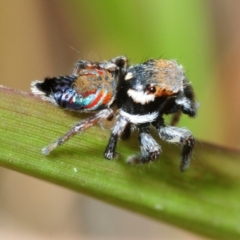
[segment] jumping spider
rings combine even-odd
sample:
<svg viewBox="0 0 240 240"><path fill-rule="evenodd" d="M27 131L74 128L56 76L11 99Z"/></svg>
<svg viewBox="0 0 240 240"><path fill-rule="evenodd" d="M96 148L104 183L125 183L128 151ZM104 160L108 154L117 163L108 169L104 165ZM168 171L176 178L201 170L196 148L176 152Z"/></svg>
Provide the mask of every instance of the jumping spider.
<svg viewBox="0 0 240 240"><path fill-rule="evenodd" d="M86 112L91 112L98 111L92 116L79 122L68 132L53 143L42 149L42 153L46 155L58 146L64 143L76 134L84 131L94 125L103 119L112 119L116 113L116 122L112 129L109 141L104 153L105 158L112 159L116 156L116 149L118 138L126 139L130 137L132 125L136 127L139 133L139 138L141 154L128 157L128 163L147 163L156 160L162 150L159 145L150 134L150 125L155 127L160 138L165 141L173 143L180 143L182 147L180 170L183 171L188 167L195 142L194 138L189 130L173 126L165 125L163 117L164 114L176 114L183 113L192 117L196 117L196 106L193 88L191 86L185 75L182 67L172 60L167 60L159 59L155 60L151 59L141 64L128 66L128 62L126 57L120 56L107 61L100 62L82 61L77 62L71 76L64 76L47 78L43 81L33 81L31 85L32 92L40 97L64 108ZM117 105L117 111L115 112L110 108Z"/></svg>

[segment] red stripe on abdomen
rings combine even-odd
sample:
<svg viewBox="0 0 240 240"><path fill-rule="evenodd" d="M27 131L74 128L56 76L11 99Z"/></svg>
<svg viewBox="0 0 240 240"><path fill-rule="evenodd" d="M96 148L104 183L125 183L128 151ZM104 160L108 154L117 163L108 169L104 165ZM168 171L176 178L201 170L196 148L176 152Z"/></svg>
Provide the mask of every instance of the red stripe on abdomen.
<svg viewBox="0 0 240 240"><path fill-rule="evenodd" d="M96 97L91 103L84 107L86 108L86 109L95 107L96 104L97 106L99 102L103 96L104 92L103 94L103 91L100 91Z"/></svg>
<svg viewBox="0 0 240 240"><path fill-rule="evenodd" d="M103 100L102 105L107 105L112 99L113 95L109 93L107 94L106 95Z"/></svg>

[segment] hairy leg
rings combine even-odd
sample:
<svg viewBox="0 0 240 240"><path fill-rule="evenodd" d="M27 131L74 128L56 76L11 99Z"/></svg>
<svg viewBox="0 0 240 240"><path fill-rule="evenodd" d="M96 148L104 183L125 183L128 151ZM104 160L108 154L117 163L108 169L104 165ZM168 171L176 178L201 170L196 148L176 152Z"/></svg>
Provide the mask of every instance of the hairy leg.
<svg viewBox="0 0 240 240"><path fill-rule="evenodd" d="M181 117L182 113L181 111L177 111L176 113L173 113L170 124L172 126L176 126L178 123Z"/></svg>
<svg viewBox="0 0 240 240"><path fill-rule="evenodd" d="M159 145L153 138L150 134L149 132L150 130L149 124L146 124L138 126L139 134L139 139L141 151L141 155L137 155L131 156L128 158L127 162L131 164L135 164L146 163L156 160L159 155L161 151L161 149Z"/></svg>
<svg viewBox="0 0 240 240"><path fill-rule="evenodd" d="M195 143L195 139L194 138L189 130L183 128L179 128L171 126L166 126L164 125L157 128L160 138L168 142L176 143L180 143L182 146L182 150L181 157L182 155L180 166L180 170L182 171L186 170L190 163L190 160Z"/></svg>
<svg viewBox="0 0 240 240"><path fill-rule="evenodd" d="M117 155L116 150L117 142L119 137L121 137L129 123L128 122L124 117L118 116L115 124L111 133L111 135L104 153L105 158L110 160L114 158Z"/></svg>
<svg viewBox="0 0 240 240"><path fill-rule="evenodd" d="M91 127L96 124L102 119L107 119L113 116L113 111L110 109L106 109L99 111L97 114L79 122L69 131L64 135L51 144L46 147L45 146L42 150L43 155L47 155L54 149L59 146L63 144L72 137L78 133L80 133Z"/></svg>
<svg viewBox="0 0 240 240"><path fill-rule="evenodd" d="M120 137L121 140L126 140L130 138L131 134L131 125L132 124L128 123L125 128Z"/></svg>

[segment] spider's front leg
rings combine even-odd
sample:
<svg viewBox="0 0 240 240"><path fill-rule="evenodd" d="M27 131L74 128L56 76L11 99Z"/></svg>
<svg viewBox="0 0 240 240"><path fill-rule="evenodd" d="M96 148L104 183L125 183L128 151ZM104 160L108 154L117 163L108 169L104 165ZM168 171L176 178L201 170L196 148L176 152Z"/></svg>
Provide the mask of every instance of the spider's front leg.
<svg viewBox="0 0 240 240"><path fill-rule="evenodd" d="M80 133L84 131L92 126L96 124L102 119L108 119L112 117L113 117L113 111L110 109L103 109L93 116L90 117L77 123L73 128L64 135L51 144L46 147L45 146L42 150L43 155L47 155L54 149L59 146L63 144L72 137L78 133Z"/></svg>
<svg viewBox="0 0 240 240"><path fill-rule="evenodd" d="M117 118L116 122L112 130L110 138L107 146L104 153L105 158L110 160L117 156L116 149L118 138L122 136L123 135L125 135L125 130L127 126L128 129L129 123L124 117L123 117L119 115ZM127 135L126 137L128 137Z"/></svg>
<svg viewBox="0 0 240 240"><path fill-rule="evenodd" d="M181 171L185 171L189 165L193 149L195 144L195 140L190 131L184 128L179 128L172 126L166 126L163 121L162 118L160 121L153 124L156 128L158 132L160 138L165 141L173 143L180 143L182 146L182 151L181 156L182 156L180 165L180 169Z"/></svg>
<svg viewBox="0 0 240 240"><path fill-rule="evenodd" d="M156 160L160 153L161 153L161 149L159 145L153 138L150 134L150 124L148 123L146 124L144 124L138 125L139 135L139 139L141 151L141 155L130 156L127 161L128 163L132 164L136 164L147 163Z"/></svg>

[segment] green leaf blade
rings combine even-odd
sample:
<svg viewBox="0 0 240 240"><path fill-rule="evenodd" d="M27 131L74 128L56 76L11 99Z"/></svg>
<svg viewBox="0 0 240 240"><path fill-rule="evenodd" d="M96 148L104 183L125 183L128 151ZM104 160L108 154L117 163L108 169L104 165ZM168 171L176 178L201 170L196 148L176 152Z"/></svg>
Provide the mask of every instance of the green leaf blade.
<svg viewBox="0 0 240 240"><path fill-rule="evenodd" d="M131 166L126 164L125 159L130 155L138 152L139 148L136 134L132 136L131 141L120 141L118 147L121 156L119 160L108 161L104 159L103 154L109 135L109 131L104 131L97 126L93 127L85 133L78 135L62 146L53 151L48 157L41 154L41 148L63 134L78 121L87 116L64 111L31 95L6 88L0 88L0 139L1 143L0 160L1 166L33 176L97 198L110 203L178 226L207 236L222 239L230 238L235 239L240 237L239 223L240 219L240 207L239 203L240 197L239 152L222 148L204 143L198 142L194 154L194 158L189 169L184 173L180 173L179 168L180 149L176 146L161 142L163 152L159 160L149 165Z"/></svg>

